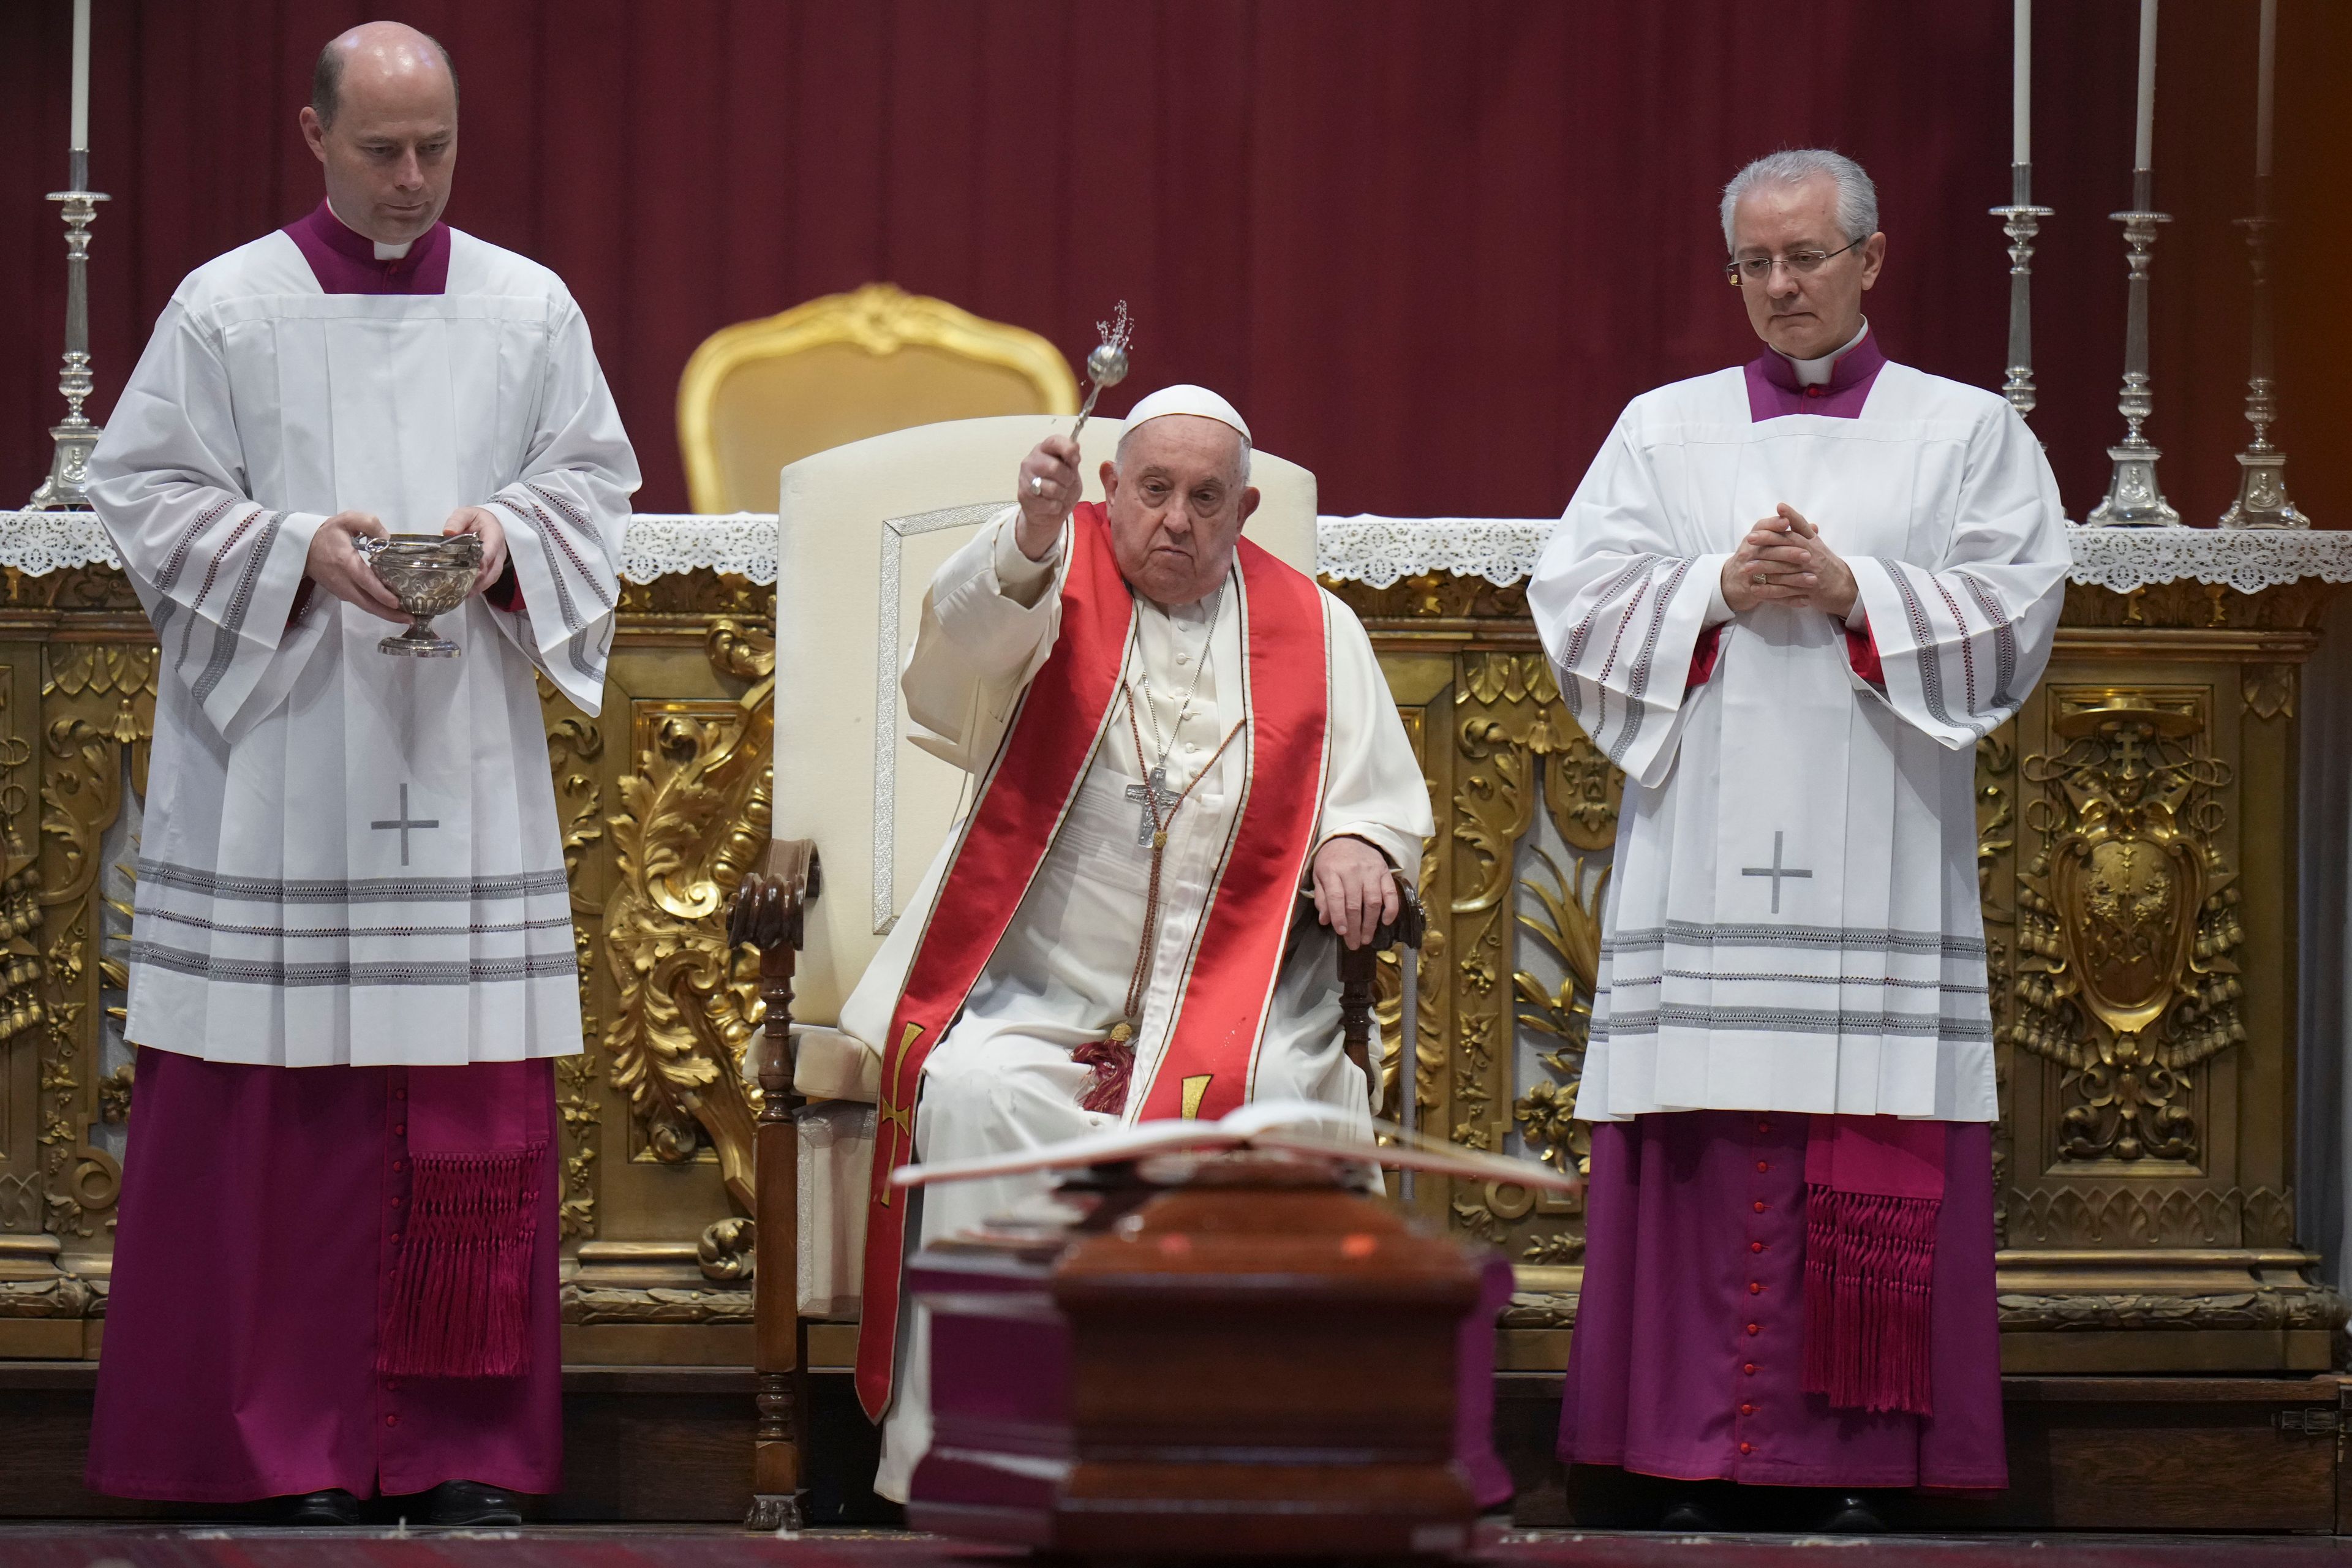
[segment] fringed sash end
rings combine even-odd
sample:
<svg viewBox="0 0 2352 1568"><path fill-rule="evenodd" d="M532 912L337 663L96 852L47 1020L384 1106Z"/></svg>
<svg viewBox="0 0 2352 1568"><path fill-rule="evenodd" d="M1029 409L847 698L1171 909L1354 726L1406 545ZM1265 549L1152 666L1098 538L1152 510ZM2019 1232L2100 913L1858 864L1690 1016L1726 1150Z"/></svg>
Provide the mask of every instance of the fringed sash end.
<svg viewBox="0 0 2352 1568"><path fill-rule="evenodd" d="M1930 1342L1932 1268L1939 1200L1841 1191L1816 1182L1808 1185L1803 1392L1826 1394L1832 1407L1932 1415Z"/></svg>
<svg viewBox="0 0 2352 1568"><path fill-rule="evenodd" d="M415 1156L409 1223L397 1264L376 1370L385 1376L487 1378L520 1376L530 1370L528 1316L530 1264L538 1226L544 1144L491 1154L439 1154Z"/></svg>

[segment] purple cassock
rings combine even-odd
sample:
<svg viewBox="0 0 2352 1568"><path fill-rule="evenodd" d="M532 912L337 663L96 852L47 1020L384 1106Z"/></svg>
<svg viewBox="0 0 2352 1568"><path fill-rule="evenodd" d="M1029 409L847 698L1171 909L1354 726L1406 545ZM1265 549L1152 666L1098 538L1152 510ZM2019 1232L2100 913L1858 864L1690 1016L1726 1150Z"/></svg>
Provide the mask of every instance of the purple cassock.
<svg viewBox="0 0 2352 1568"><path fill-rule="evenodd" d="M1593 1124L1583 1282L1570 1348L1558 1452L1566 1462L1617 1466L1654 1476L1773 1485L1994 1489L2007 1486L1999 1368L1990 1132L1986 1123L1948 1123L1944 1193L1936 1221L1930 1293L1930 1415L1832 1408L1826 1395L1803 1393L1809 1116L1705 1110Z"/></svg>
<svg viewBox="0 0 2352 1568"><path fill-rule="evenodd" d="M1563 1461L1612 1466L1676 1479L1791 1486L1987 1489L2008 1485L2000 1382L1990 1130L1984 1122L1947 1122L1927 1279L1927 1412L1832 1406L1827 1394L1805 1392L1808 1314L1832 1305L1807 1300L1809 1211L1812 1117L1778 1111L1715 1110L1651 1114L1593 1124L1583 1280L1567 1372L1557 1453ZM1886 359L1867 332L1837 359L1826 384L1801 385L1790 361L1769 351L1745 367L1752 420L1798 415L1857 418Z"/></svg>
<svg viewBox="0 0 2352 1568"><path fill-rule="evenodd" d="M536 1494L559 1489L561 1449L558 1171L551 1065L546 1058L434 1068L248 1065L140 1048L87 1479L93 1490L129 1497L224 1503L341 1488L362 1496L415 1493L457 1479ZM382 260L324 205L287 230L327 294L443 293L449 268L450 231L438 224L398 258Z"/></svg>

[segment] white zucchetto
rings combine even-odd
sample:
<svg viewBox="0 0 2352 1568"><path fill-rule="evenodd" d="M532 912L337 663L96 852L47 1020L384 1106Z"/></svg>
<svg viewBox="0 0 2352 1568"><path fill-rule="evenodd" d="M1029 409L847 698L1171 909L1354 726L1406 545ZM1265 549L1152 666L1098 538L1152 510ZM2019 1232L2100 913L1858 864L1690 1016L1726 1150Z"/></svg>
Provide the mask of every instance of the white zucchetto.
<svg viewBox="0 0 2352 1568"><path fill-rule="evenodd" d="M1199 385L1181 384L1160 389L1137 402L1126 416L1125 428L1129 431L1148 420L1172 415L1192 415L1221 422L1238 431L1246 439L1251 439L1249 429L1239 412L1224 397Z"/></svg>

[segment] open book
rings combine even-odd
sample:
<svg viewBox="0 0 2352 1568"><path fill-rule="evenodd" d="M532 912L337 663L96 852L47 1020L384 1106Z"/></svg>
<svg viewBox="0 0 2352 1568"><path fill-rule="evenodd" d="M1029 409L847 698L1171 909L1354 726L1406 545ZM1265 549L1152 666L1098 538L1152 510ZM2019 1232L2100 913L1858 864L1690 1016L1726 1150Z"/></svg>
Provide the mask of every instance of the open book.
<svg viewBox="0 0 2352 1568"><path fill-rule="evenodd" d="M1582 1179L1537 1162L1478 1152L1422 1136L1392 1123L1366 1120L1337 1106L1298 1100L1255 1101L1213 1121L1171 1120L1150 1121L1044 1147L979 1158L900 1166L892 1173L891 1183L899 1187L1129 1162L1161 1154L1210 1153L1247 1149L1370 1163L1567 1193L1581 1190Z"/></svg>

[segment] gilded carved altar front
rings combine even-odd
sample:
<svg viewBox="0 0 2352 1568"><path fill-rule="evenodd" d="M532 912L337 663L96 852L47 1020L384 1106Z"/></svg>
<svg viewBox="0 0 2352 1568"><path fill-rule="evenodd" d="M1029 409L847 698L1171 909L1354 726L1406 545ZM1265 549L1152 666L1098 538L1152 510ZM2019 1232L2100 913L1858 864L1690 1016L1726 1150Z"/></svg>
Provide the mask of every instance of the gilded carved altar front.
<svg viewBox="0 0 2352 1568"><path fill-rule="evenodd" d="M2014 721L1977 746L1977 829L2003 1121L1995 1140L2006 1356L2018 1370L2263 1369L2323 1363L2343 1303L2305 1279L2292 1194L2294 677L2325 592L2303 583L2249 595L2185 583L2124 595L2074 589L2050 675ZM567 1352L573 1360L740 1362L748 1357L751 1146L758 1106L740 1058L761 1013L753 962L726 944L719 911L769 833L774 647L767 592L701 572L627 588L604 711L590 718L542 688L550 761L572 882L587 1049L556 1065L562 1133ZM1517 587L1429 576L1380 589L1332 584L1364 615L1428 782L1438 829L1421 875L1432 923L1413 964L1415 1047L1387 1061L1387 1113L1462 1143L1581 1167L1590 1140L1575 1111L1624 782L1568 716ZM146 626L117 576L96 569L10 582L0 646L0 1354L81 1355L95 1350L131 1088L120 1026L129 901L157 676ZM1584 1239L1580 1205L1504 1183L1420 1182L1409 1201L1423 1217L1502 1246L1522 1268L1523 1293L1506 1318L1505 1365L1558 1365L1572 1320ZM1399 1039L1404 972L1392 955L1378 981L1384 1034Z"/></svg>

